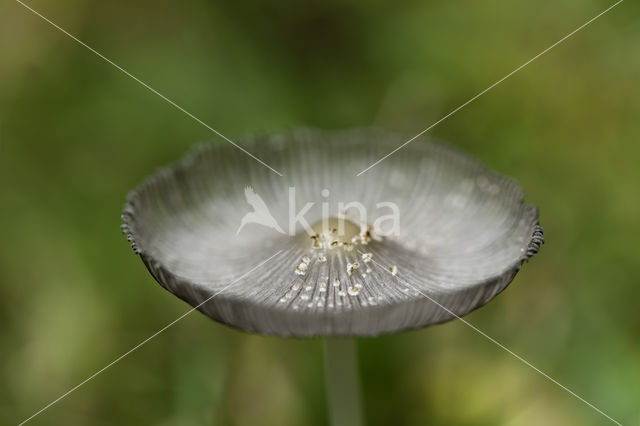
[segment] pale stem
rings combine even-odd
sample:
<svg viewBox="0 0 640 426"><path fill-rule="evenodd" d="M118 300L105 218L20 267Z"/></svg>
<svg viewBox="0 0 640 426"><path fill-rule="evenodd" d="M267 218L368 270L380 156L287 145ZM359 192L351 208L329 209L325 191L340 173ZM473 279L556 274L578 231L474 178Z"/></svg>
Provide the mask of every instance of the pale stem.
<svg viewBox="0 0 640 426"><path fill-rule="evenodd" d="M331 426L362 426L362 407L355 341L351 338L325 338L324 343L324 358L327 399L329 408Z"/></svg>

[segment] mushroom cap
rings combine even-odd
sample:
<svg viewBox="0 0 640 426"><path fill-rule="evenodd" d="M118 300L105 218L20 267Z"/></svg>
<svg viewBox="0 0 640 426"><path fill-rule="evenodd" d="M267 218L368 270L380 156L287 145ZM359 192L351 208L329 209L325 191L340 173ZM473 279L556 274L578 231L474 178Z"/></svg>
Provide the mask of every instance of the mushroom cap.
<svg viewBox="0 0 640 426"><path fill-rule="evenodd" d="M401 135L372 130L325 132L304 129L288 133L248 139L241 144L262 161L285 174L282 178L229 144L200 144L175 165L159 170L130 193L123 214L123 231L155 279L168 290L217 321L245 331L284 336L372 336L444 322L463 315L487 303L509 284L525 260L535 254L543 242L537 208L523 202L523 191L510 179L497 175L472 158L440 142L420 140L406 146L360 176L356 174L407 140ZM314 250L298 223L295 236L289 235L290 188L295 188L295 215L308 203L314 203L304 216L309 225L328 214L335 218L344 203L356 201L365 206L369 225L391 213L380 202L395 203L400 213L399 233L349 250ZM284 234L271 226L248 223L238 230L243 217L252 210L244 191L249 187L259 195ZM357 262L361 266L350 274L347 267ZM364 262L363 253L371 254L371 261ZM295 272L302 261L305 271Z"/></svg>

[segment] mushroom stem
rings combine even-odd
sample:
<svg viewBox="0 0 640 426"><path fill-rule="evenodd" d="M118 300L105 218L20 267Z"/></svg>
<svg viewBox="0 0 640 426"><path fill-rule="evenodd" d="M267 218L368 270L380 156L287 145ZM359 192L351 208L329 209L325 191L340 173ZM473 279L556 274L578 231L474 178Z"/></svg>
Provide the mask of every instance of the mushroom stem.
<svg viewBox="0 0 640 426"><path fill-rule="evenodd" d="M326 388L330 417L331 426L362 426L362 408L355 342L353 338L325 338L324 343L324 357Z"/></svg>

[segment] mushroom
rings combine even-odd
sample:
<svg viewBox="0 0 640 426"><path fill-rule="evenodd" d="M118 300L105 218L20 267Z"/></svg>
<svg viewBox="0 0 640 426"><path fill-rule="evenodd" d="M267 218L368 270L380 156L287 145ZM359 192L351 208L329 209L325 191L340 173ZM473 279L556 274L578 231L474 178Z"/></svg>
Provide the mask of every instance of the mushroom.
<svg viewBox="0 0 640 426"><path fill-rule="evenodd" d="M400 135L370 130L323 132L303 129L284 134L248 139L243 146L266 163L285 173L282 178L229 145L199 145L175 165L160 170L131 192L123 213L123 231L155 279L165 288L218 322L249 332L298 337L326 336L326 368L334 423L357 423L356 397L334 398L343 381L356 375L343 371L354 351L345 337L372 336L428 326L462 316L490 301L509 284L523 263L536 253L543 242L537 209L523 201L523 192L514 182L493 172L456 149L439 142L415 142L376 165L361 176L355 175L404 141Z"/></svg>

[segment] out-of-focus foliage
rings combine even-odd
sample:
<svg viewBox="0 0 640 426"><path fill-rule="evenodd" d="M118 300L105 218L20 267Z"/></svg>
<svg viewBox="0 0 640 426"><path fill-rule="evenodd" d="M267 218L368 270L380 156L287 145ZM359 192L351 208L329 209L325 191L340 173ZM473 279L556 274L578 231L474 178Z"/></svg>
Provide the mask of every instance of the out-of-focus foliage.
<svg viewBox="0 0 640 426"><path fill-rule="evenodd" d="M0 424L22 420L187 310L188 306L158 286L118 232L125 193L158 166L177 159L193 142L217 137L18 4L10 1L0 4L0 232ZM171 2L81 1L48 2L33 0L31 6L231 138L307 125L323 128L374 126L416 134L611 4L602 0L536 1L260 1L256 0ZM638 3L627 1L429 132L468 151L499 172L513 177L526 191L528 201L539 206L548 243L498 299L467 317L471 322L624 424L640 424L640 334L639 299L640 137L640 32ZM320 340L288 340L240 333L215 323L196 313L177 324L35 419L33 425L202 424L320 425L327 422ZM368 424L404 424L605 425L606 419L461 323L358 341Z"/></svg>

